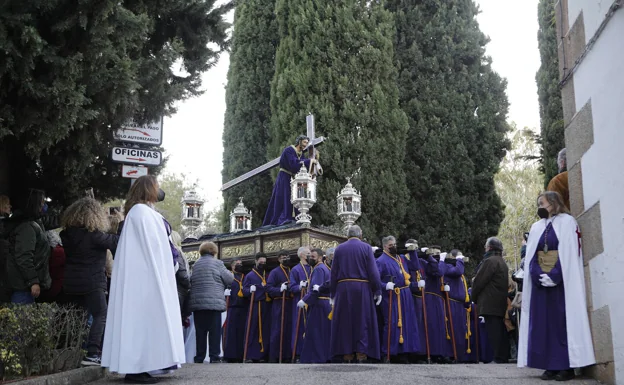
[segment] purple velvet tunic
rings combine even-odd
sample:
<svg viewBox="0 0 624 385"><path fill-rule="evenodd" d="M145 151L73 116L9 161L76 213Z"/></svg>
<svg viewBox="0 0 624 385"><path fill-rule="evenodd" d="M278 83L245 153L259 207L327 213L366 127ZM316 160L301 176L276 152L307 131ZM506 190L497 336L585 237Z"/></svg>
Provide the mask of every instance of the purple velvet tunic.
<svg viewBox="0 0 624 385"><path fill-rule="evenodd" d="M392 277L396 286L394 291L382 290L382 299L381 308L383 316L382 322L384 324L381 336L381 353L384 357L387 355L388 327L390 327L390 354L395 355L407 353L418 353L421 349L421 342L418 327L417 316L414 302L412 299L409 280L406 282L402 271L396 259L388 254L384 253L376 260L377 268L378 268L383 290ZM409 268L404 257L399 255L400 262L403 266L403 269L408 272ZM392 297L392 303L391 314L389 318L388 310L390 294ZM399 305L401 312L401 321L402 327L399 327ZM398 288L399 294L395 294Z"/></svg>
<svg viewBox="0 0 624 385"><path fill-rule="evenodd" d="M418 326L420 345L420 349L415 353L423 355L426 355L427 334L425 330L423 305L421 289L417 287L419 279L425 279L425 271L421 264L416 251L409 251L409 257L407 264L411 278L412 284L411 289L416 315L416 319Z"/></svg>
<svg viewBox="0 0 624 385"><path fill-rule="evenodd" d="M263 286L263 280L254 268L250 273L246 275L243 281L243 293L246 298L251 298L250 286L256 285L256 291L254 297L249 334L249 339L247 342L247 360L265 360L268 355L270 347L270 331L271 333L270 323L271 319L270 314L271 309L270 304L267 300L269 298L266 294L266 286Z"/></svg>
<svg viewBox="0 0 624 385"><path fill-rule="evenodd" d="M351 238L336 248L331 273L331 281L330 292L334 302L332 325L331 352L332 357L356 353L361 353L376 359L380 359L379 336L375 305L373 297L381 294L380 279L372 249L370 245L355 238Z"/></svg>
<svg viewBox="0 0 624 385"><path fill-rule="evenodd" d="M544 249L545 239L549 250L558 250L559 241L550 223L540 238L536 253L531 261L529 269L533 287L531 295L529 328L527 366L547 370L566 370L570 368L567 340L566 315L565 308L565 292L561 266L558 260L555 266L547 275L558 285L554 287L543 287L539 280L543 272L538 262L537 252Z"/></svg>
<svg viewBox="0 0 624 385"><path fill-rule="evenodd" d="M289 283L290 268L286 267L278 266L271 271L267 280L267 291L270 297L273 299L271 307L271 332L269 358L272 360L279 360L280 340L282 344L282 362L290 362L292 355L292 348L291 344L292 338L292 320L291 313L293 296L290 291L280 292L282 283ZM281 335L282 299L285 294L284 307L284 325L283 336Z"/></svg>
<svg viewBox="0 0 624 385"><path fill-rule="evenodd" d="M244 342L246 324L249 301L244 296L242 292L241 287L244 275L240 274L235 274L231 287L231 294L228 305L223 345L224 358L232 360L242 360L243 356ZM238 295L240 291L241 296Z"/></svg>
<svg viewBox="0 0 624 385"><path fill-rule="evenodd" d="M331 272L329 267L323 263L314 267L311 276L310 289L305 296L303 300L308 306L307 326L300 359L301 363L325 363L331 360L330 349L331 327L331 322L328 318L331 311L331 306L329 303L329 284ZM319 292L312 292L313 285L320 285Z"/></svg>
<svg viewBox="0 0 624 385"><path fill-rule="evenodd" d="M298 154L293 146L289 146L284 149L280 158L280 170L276 179L272 194L262 225L281 225L294 219L294 209L291 203L290 183L291 179L291 174L294 175L301 169L302 162L308 170L310 161L311 160L302 158L302 154Z"/></svg>
<svg viewBox="0 0 624 385"><path fill-rule="evenodd" d="M471 361L467 351L469 334L467 319L468 315L467 309L470 309L470 301L466 302L466 290L464 272L464 261L458 260L455 267L451 264L447 264L444 279L445 283L450 285L449 300L452 318L448 317L450 322L452 319L452 325L455 337L455 345L458 357L455 358L459 362L469 362ZM449 356L453 356L453 348L451 344L449 352Z"/></svg>
<svg viewBox="0 0 624 385"><path fill-rule="evenodd" d="M298 318L299 320L299 326L297 339L296 356L300 356L303 345L304 336L307 325L307 312L304 308L300 313L297 306L298 300L303 299L302 292L302 288L299 286L301 281L308 281L308 286L303 289L304 294L309 288L311 271L311 266L307 264L305 265L300 263L292 269L290 273L290 281L289 288L294 297L292 303L291 311L292 323L292 344L294 349L295 337L297 332L296 328Z"/></svg>
<svg viewBox="0 0 624 385"><path fill-rule="evenodd" d="M427 260L421 259L420 264L424 267L426 284L425 289L425 302L427 313L427 319L430 353L433 356L448 357L451 346L450 333L449 326L446 320L446 315L444 294L441 290L442 283L441 278L446 272L446 263L435 260L432 256L428 256Z"/></svg>

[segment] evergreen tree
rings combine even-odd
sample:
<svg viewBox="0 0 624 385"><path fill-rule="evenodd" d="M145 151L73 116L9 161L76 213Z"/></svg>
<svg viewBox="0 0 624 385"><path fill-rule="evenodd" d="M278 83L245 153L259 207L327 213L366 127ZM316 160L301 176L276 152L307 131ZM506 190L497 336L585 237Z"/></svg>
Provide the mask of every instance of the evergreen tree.
<svg viewBox="0 0 624 385"><path fill-rule="evenodd" d="M541 65L536 75L539 99L541 124L541 133L538 141L541 146L541 161L544 174L544 188L552 178L558 173L557 156L559 151L565 147L563 113L559 83L559 70L556 25L554 18L554 8L556 1L552 0L540 0L538 7L538 18L539 22L538 39L541 61Z"/></svg>
<svg viewBox="0 0 624 385"><path fill-rule="evenodd" d="M317 137L321 135L330 138L320 149L320 159L325 172L319 180L316 206L312 209L316 224L334 224L339 221L336 215L336 195L344 185L347 177L353 176L352 183L363 195L362 216L359 222L370 242L378 244L380 236L400 233L405 214L407 193L403 168L407 122L404 113L399 109L395 69L392 63L394 27L392 16L379 2L364 2L353 0L278 0L276 10L279 26L280 42L276 56L276 69L272 85L271 106L272 116L270 153L275 157L300 134L305 132L305 117L309 112L315 115Z"/></svg>
<svg viewBox="0 0 624 385"><path fill-rule="evenodd" d="M222 175L224 183L267 162L267 145L269 138L270 112L270 84L274 74L274 63L277 44L277 24L274 13L275 0L246 0L236 7L226 94L226 110L223 137L224 154ZM243 197L244 203L253 213L253 227L260 226L271 196L272 186L270 173L256 176L250 181L224 192L224 215L228 215L239 201L237 197ZM229 218L224 223L229 227Z"/></svg>
<svg viewBox="0 0 624 385"><path fill-rule="evenodd" d="M503 207L494 187L494 178L508 143L504 136L509 128L505 120L508 107L505 91L506 83L492 69L484 48L488 40L480 30L476 18L478 10L472 0L390 0L387 7L395 14L397 30L395 41L396 65L399 70L400 105L407 115L409 123L405 169L408 190L410 195L409 208L405 221L407 228L404 236L417 238L422 245L439 244L446 250L457 247L471 254L480 255L486 238L497 233L503 217Z"/></svg>
<svg viewBox="0 0 624 385"><path fill-rule="evenodd" d="M227 26L223 15L232 7L231 3L214 8L215 0L174 0L165 2L94 0L69 1L65 0L36 1L26 0L11 0L0 3L0 134L0 152L5 152L11 165L9 177L12 195L17 196L27 187L42 187L55 202L67 203L79 196L86 187L93 186L97 197L103 199L121 196L129 187L119 176L119 167L109 160L114 130L131 117L143 123L174 112L174 102L200 93L201 74L214 65L221 51L227 47ZM174 70L174 64L179 62L184 72L180 74ZM216 48L207 43L216 43Z"/></svg>

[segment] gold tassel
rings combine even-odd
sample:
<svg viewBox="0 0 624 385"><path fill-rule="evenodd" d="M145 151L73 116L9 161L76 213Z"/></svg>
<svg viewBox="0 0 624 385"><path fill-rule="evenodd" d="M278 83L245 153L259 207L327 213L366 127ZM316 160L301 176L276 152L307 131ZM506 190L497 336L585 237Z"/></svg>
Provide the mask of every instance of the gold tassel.
<svg viewBox="0 0 624 385"><path fill-rule="evenodd" d="M401 335L399 339L399 343L402 344L404 343L404 339L402 335Z"/></svg>
<svg viewBox="0 0 624 385"><path fill-rule="evenodd" d="M333 319L333 307L332 305L332 310L330 312L328 316L328 319L331 320Z"/></svg>

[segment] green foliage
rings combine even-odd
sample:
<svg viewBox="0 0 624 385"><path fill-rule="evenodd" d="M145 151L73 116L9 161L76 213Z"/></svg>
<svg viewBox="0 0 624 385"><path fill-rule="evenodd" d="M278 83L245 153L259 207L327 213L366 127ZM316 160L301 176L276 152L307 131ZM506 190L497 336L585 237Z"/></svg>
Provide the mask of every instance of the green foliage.
<svg viewBox="0 0 624 385"><path fill-rule="evenodd" d="M132 117L142 122L175 112L173 105L177 101L200 93L201 74L215 64L220 53L228 45L224 15L233 6L231 2L215 8L215 1L172 0L165 2L94 0L69 1L65 0L36 1L26 0L8 0L0 5L0 116L0 151L6 150L11 168L9 177L12 195L17 196L26 187L43 187L54 201L65 204L80 196L84 188L93 186L97 197L107 199L121 196L129 188L119 177L119 165L112 164L109 159L113 130Z"/></svg>
<svg viewBox="0 0 624 385"><path fill-rule="evenodd" d="M320 0L313 2L305 0L278 0L276 6L280 40L275 59L275 75L272 82L271 105L272 113L270 155L276 156L300 134L305 132L305 116L310 113L315 114L317 136L327 136L329 140L321 149L320 159L326 173L319 178L317 202L312 211L315 223L328 225L337 222L335 197L351 175L354 186L363 194L362 216L358 223L362 225L366 238L379 245L381 236L402 231L407 199L403 166L407 125L405 115L398 107L397 72L392 63L393 53L392 41L395 31L392 15L378 2Z"/></svg>
<svg viewBox="0 0 624 385"><path fill-rule="evenodd" d="M480 31L476 18L478 9L472 0L389 0L387 6L395 15L397 32L395 40L396 66L399 70L398 81L401 107L408 117L409 127L404 167L409 195L409 208L405 220L406 230L403 237L416 237L422 245L439 244L445 249L460 248L465 254L480 258L486 237L496 234L503 217L503 207L494 187L494 176L509 144L506 138L508 102L505 93L506 83L491 67L491 59L485 55L486 36Z"/></svg>
<svg viewBox="0 0 624 385"><path fill-rule="evenodd" d="M20 376L27 377L36 374L45 374L59 370L65 370L77 368L83 353L80 347L88 331L86 314L83 310L71 307L61 307L55 304L34 304L36 305L0 307L0 356L3 367L1 371L5 374L2 379ZM70 363L66 362L68 357L73 357ZM76 353L68 356L67 352Z"/></svg>
<svg viewBox="0 0 624 385"><path fill-rule="evenodd" d="M270 84L274 74L274 65L275 53L278 41L277 28L274 12L275 0L247 0L237 5L235 13L226 96L226 110L224 123L223 140L224 149L222 174L224 183L267 162L267 144L269 140L270 108ZM238 197L243 197L244 203L253 213L252 227L260 226L271 196L272 184L270 174L266 173L224 192L223 231L229 231L229 214L239 201Z"/></svg>
<svg viewBox="0 0 624 385"><path fill-rule="evenodd" d="M532 133L527 129L522 130L517 129L514 124L511 134L511 151L507 153L501 164L501 168L495 178L496 190L505 206L505 217L501 224L498 235L502 242L506 253L505 257L509 265L514 268L520 265L520 251L523 233L529 231L532 224L537 220L536 211L536 200L542 188L543 176L539 169L539 163L535 160L525 160L529 157L538 155L539 149L532 137Z"/></svg>
<svg viewBox="0 0 624 385"><path fill-rule="evenodd" d="M538 18L539 22L538 39L541 61L541 65L536 75L538 89L541 124L540 138L538 142L541 146L541 152L540 156L541 168L544 174L543 187L558 173L557 158L558 153L565 145L562 102L559 84L559 74L558 45L556 27L554 20L554 12L555 0L540 0L538 7Z"/></svg>

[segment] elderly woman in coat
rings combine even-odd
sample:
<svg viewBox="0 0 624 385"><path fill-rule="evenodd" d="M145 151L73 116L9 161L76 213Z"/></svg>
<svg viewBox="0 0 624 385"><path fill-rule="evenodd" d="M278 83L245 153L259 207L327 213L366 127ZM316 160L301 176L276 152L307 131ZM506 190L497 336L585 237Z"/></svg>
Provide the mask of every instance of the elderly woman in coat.
<svg viewBox="0 0 624 385"><path fill-rule="evenodd" d="M541 379L548 380L567 381L574 377L574 369L595 364L594 353L587 312L581 241L581 235L576 221L568 212L560 195L555 192L545 192L538 197L538 215L541 219L532 225L527 244L524 279L518 358L518 367L526 366L545 370Z"/></svg>

